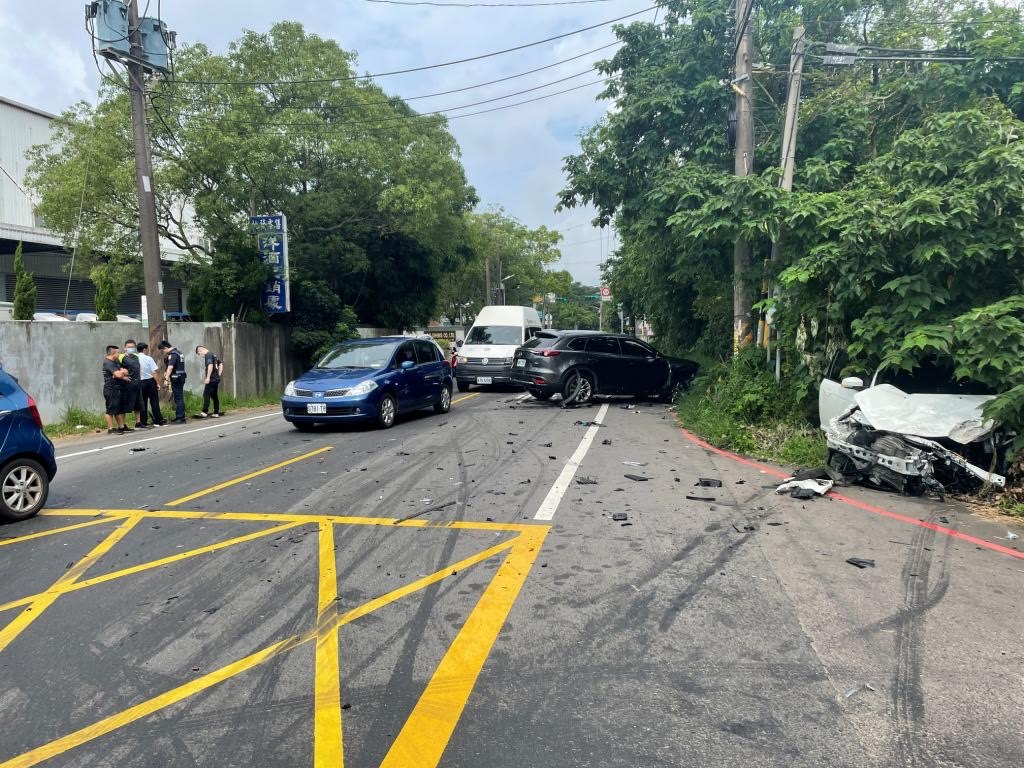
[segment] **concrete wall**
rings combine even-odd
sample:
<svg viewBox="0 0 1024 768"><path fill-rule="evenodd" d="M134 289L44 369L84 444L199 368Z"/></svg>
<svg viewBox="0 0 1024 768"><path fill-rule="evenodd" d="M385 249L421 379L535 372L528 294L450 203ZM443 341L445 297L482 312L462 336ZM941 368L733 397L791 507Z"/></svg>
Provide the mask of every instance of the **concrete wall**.
<svg viewBox="0 0 1024 768"><path fill-rule="evenodd" d="M59 421L65 410L72 405L96 412L103 410L101 365L105 347L109 343L121 345L127 338L144 339L140 323L48 322L4 321L0 323L0 362L38 402L44 422ZM281 326L260 327L242 323L169 323L169 339L183 354L186 361L187 389L200 393L202 389L202 361L194 352L196 345L205 345L224 361L226 368L220 391L238 397L281 392L287 382L296 377L300 371L289 355L287 329Z"/></svg>

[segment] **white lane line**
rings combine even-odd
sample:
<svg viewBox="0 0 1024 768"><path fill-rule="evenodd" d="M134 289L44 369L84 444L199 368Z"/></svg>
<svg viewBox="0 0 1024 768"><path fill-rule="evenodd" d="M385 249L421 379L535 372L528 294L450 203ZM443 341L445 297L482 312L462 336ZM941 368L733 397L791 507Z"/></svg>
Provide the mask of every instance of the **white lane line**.
<svg viewBox="0 0 1024 768"><path fill-rule="evenodd" d="M215 424L198 428L182 431L163 434L153 437L123 442L98 448L57 456L58 461L65 459L117 449L133 445L188 435L212 429L224 429L236 424L269 417L275 415L280 416L280 411Z"/></svg>
<svg viewBox="0 0 1024 768"><path fill-rule="evenodd" d="M576 450L564 467L534 517L535 520L552 520L555 513L576 472L583 460L600 428L596 425L592 425L588 429ZM606 402L600 409L594 422L602 423L610 405Z"/></svg>

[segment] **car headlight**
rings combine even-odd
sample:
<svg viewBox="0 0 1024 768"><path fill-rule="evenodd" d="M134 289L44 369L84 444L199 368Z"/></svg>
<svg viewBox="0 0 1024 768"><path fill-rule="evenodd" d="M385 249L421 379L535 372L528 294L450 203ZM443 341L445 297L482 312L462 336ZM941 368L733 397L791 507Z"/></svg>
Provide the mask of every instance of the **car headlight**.
<svg viewBox="0 0 1024 768"><path fill-rule="evenodd" d="M377 388L378 386L376 382L372 380L367 380L350 389L347 394L349 396L363 396L368 394Z"/></svg>
<svg viewBox="0 0 1024 768"><path fill-rule="evenodd" d="M505 364L507 365L511 365L514 360L514 356L510 356L505 359Z"/></svg>
<svg viewBox="0 0 1024 768"><path fill-rule="evenodd" d="M284 392L284 396L296 396L295 385L295 381L293 380L286 385Z"/></svg>
<svg viewBox="0 0 1024 768"><path fill-rule="evenodd" d="M468 363L468 359L464 356L459 356L458 359L458 364L466 364Z"/></svg>

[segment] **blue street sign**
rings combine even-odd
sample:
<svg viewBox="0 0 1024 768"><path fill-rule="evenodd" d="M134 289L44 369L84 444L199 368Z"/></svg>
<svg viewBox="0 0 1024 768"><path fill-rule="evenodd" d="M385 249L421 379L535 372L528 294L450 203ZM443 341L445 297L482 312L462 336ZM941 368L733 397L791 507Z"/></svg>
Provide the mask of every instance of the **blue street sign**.
<svg viewBox="0 0 1024 768"><path fill-rule="evenodd" d="M286 313L290 311L290 295L287 238L287 220L283 214L275 214L250 217L250 224L257 238L257 249L263 262L271 267L272 277L261 293L261 305L268 314Z"/></svg>

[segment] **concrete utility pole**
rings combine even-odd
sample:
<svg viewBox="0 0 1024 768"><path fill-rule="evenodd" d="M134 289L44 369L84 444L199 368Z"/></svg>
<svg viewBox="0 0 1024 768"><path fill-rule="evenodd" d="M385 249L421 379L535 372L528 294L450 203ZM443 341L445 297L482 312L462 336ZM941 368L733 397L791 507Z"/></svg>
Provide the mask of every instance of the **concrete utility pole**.
<svg viewBox="0 0 1024 768"><path fill-rule="evenodd" d="M752 0L737 0L737 16L734 90L736 94L736 109L735 176L747 176L753 171L754 154L752 84L751 63L752 37L749 23L752 10ZM735 243L733 268L734 288L734 330L733 347L734 352L750 343L753 327L751 287L742 275L750 269L751 259L750 244L738 238Z"/></svg>
<svg viewBox="0 0 1024 768"><path fill-rule="evenodd" d="M149 337L150 349L155 353L159 341L166 337L166 326L161 275L161 267L150 144L146 119L143 64L144 56L138 10L139 0L128 0L128 14L129 36L131 58L126 62L129 78L134 143L135 149L137 193L139 206L139 230L143 259L145 295L149 322Z"/></svg>
<svg viewBox="0 0 1024 768"><path fill-rule="evenodd" d="M791 53L787 99L787 105L781 144L781 169L780 188L788 192L792 190L798 123L798 115L802 83L802 77L806 48L805 28L801 25L794 28L794 41ZM772 243L771 262L776 262L781 258L782 240L783 234L780 230L778 238ZM775 366L775 373L777 381L781 379L781 354L776 335ZM766 357L770 362L772 328L769 326L765 335ZM778 285L773 282L771 292L774 297L778 295Z"/></svg>

